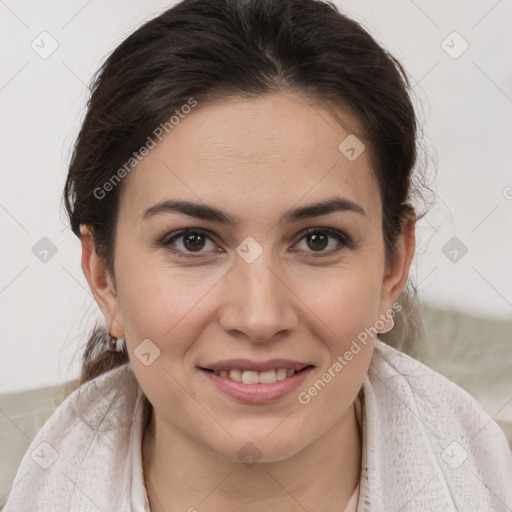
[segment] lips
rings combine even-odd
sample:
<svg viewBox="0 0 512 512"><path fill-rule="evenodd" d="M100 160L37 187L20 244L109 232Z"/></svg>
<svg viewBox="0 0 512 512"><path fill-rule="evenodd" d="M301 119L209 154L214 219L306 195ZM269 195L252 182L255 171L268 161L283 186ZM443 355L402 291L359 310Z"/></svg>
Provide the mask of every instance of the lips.
<svg viewBox="0 0 512 512"><path fill-rule="evenodd" d="M251 362L242 362L238 359L236 365L246 365L252 368L259 367L268 368L269 364L281 364L285 361L289 365L299 368L297 372L292 368L287 369L281 368L276 371L272 369L259 372L251 370L241 370L237 369L225 370L216 370L198 367L201 374L221 392L241 402L256 404L273 403L283 398L303 383L305 379L314 369L314 365L305 365L301 362L286 360L273 360L259 363ZM220 368L227 368L235 362L232 360L228 362L223 362L211 365ZM285 377L281 380L277 379L278 372L282 378L285 370Z"/></svg>

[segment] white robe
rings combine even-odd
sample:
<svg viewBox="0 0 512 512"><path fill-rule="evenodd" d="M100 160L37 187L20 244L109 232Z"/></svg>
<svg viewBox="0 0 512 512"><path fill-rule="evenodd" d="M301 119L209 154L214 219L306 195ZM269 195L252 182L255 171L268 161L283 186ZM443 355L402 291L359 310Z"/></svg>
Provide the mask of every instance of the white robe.
<svg viewBox="0 0 512 512"><path fill-rule="evenodd" d="M504 433L468 393L431 369L377 339L369 370L356 403L363 434L362 468L357 512L479 511L512 511L512 456ZM33 440L22 460L3 512L149 512L142 467L141 444L146 417L143 413L143 395L129 363L95 378L70 394L58 407Z"/></svg>

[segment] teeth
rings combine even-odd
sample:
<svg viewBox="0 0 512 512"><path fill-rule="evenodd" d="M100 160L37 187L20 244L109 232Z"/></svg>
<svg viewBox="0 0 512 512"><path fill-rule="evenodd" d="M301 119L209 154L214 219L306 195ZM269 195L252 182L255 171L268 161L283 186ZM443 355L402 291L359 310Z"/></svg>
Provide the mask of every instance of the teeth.
<svg viewBox="0 0 512 512"><path fill-rule="evenodd" d="M282 380L295 374L295 370L282 368L280 369L274 369L261 372L251 371L229 370L231 371L222 370L213 372L220 377L226 377L237 382L242 382L246 384L271 384Z"/></svg>
<svg viewBox="0 0 512 512"><path fill-rule="evenodd" d="M277 370L276 371L276 380L281 381L279 380L284 380L286 377L287 376L286 369L279 369Z"/></svg>
<svg viewBox="0 0 512 512"><path fill-rule="evenodd" d="M258 372L252 371L244 371L242 374L242 382L246 384L257 384L259 381L259 376Z"/></svg>
<svg viewBox="0 0 512 512"><path fill-rule="evenodd" d="M228 372L226 370L227 377L237 382L242 382L242 377L243 375L241 371L239 370L232 370Z"/></svg>

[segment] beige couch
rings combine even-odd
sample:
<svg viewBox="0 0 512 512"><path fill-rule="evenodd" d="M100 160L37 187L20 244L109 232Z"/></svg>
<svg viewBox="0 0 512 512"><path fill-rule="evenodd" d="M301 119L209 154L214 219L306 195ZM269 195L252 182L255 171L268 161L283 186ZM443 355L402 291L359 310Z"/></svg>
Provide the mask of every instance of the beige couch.
<svg viewBox="0 0 512 512"><path fill-rule="evenodd" d="M390 334L382 335L382 339L415 357L449 378L471 393L504 430L512 448L512 320L494 320L476 317L454 311L437 309L423 305L412 308L405 306L413 318L420 311L425 321L407 329L402 316L395 317L396 327ZM4 506L19 463L34 436L54 410L74 387L75 382L71 381L61 385L16 393L0 394L0 511Z"/></svg>

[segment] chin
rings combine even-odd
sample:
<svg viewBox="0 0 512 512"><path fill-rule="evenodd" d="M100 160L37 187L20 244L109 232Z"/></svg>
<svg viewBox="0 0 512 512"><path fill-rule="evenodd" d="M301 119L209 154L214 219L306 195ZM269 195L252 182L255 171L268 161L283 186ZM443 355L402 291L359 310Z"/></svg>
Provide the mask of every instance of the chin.
<svg viewBox="0 0 512 512"><path fill-rule="evenodd" d="M258 432L248 433L241 437L228 437L224 439L225 443L215 444L210 444L211 449L221 456L235 462L240 462L248 466L251 466L256 463L267 463L283 461L289 458L301 450L305 445L301 444L301 440L297 439L290 435L283 434L270 437L266 433Z"/></svg>

